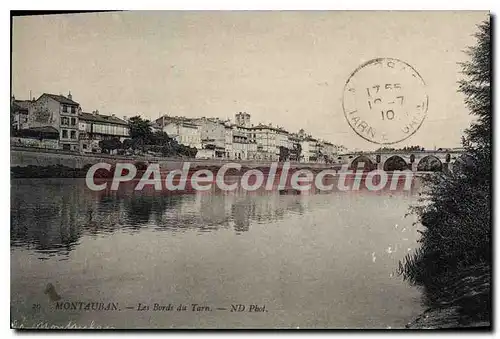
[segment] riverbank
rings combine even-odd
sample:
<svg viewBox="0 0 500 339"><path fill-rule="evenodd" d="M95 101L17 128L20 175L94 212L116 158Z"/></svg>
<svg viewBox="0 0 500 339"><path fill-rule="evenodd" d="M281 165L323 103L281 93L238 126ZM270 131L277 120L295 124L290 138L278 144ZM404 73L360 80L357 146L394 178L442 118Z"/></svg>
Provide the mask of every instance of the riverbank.
<svg viewBox="0 0 500 339"><path fill-rule="evenodd" d="M101 154L81 154L77 152L24 147L19 147L11 146L10 157L10 164L11 168L15 168L14 172L21 172L20 168L31 167L32 171L35 167L40 168L47 168L61 174L61 177L74 177L74 172L79 172L71 170L87 169L91 166L98 163L107 163L113 165L117 163L158 163L161 168L167 170L180 169L185 162L189 162L192 168L200 167L199 169L212 167L219 168L225 164L238 162L243 168L253 169L256 168L269 168L273 161L243 160L215 159L200 159L181 157L163 157L141 156L124 156ZM332 165L321 163L308 163L290 162L290 168L326 169L335 166L340 168L340 164ZM24 171L31 172L28 169Z"/></svg>
<svg viewBox="0 0 500 339"><path fill-rule="evenodd" d="M405 326L408 329L444 329L469 328L475 330L480 330L489 331L492 329L489 321L479 321L462 324L459 312L456 307L447 307L449 308L437 309L428 309L421 315Z"/></svg>
<svg viewBox="0 0 500 339"><path fill-rule="evenodd" d="M88 164L81 168L76 168L57 164L59 165L39 166L34 165L22 166L17 166L11 167L11 178L85 178L89 169L92 165ZM256 167L250 167L240 164L242 169L238 170L230 168L224 173L229 176L240 176L244 173L250 170L258 170L265 175L270 172L270 165L262 164ZM199 170L207 170L216 175L219 170L223 165L214 165L209 163L204 164L194 163L189 167L188 176ZM304 164L301 166L296 166L290 169L290 173L302 169L308 169L313 173L317 173L325 169L339 170L341 166L334 166L319 168L315 168ZM113 178L115 170L113 165L110 170L97 170L94 176L96 178ZM133 163L137 169L136 179L141 179L149 163L139 161ZM175 168L159 168L167 172L174 169L180 169L183 167L179 166ZM281 166L279 166L277 175L281 172ZM186 162L190 162L188 159Z"/></svg>
<svg viewBox="0 0 500 339"><path fill-rule="evenodd" d="M466 328L471 328L485 330L491 330L491 269L488 265L482 264L478 264L462 270L460 273L450 274L443 280L441 286L437 286L433 289L428 288L424 289L424 301L428 308L418 317L407 324L405 328L414 329Z"/></svg>

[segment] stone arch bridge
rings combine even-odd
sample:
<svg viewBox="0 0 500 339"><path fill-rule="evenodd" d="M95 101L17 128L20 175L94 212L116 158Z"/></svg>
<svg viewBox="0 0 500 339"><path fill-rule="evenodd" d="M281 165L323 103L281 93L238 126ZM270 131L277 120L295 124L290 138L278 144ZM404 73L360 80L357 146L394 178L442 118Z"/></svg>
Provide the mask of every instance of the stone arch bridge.
<svg viewBox="0 0 500 339"><path fill-rule="evenodd" d="M369 170L378 169L388 171L399 170L426 171L442 171L453 170L454 165L458 162L464 161L464 149L454 149L430 151L394 151L372 152L364 152L350 153L338 155L335 163L340 164L348 164L350 169L357 169L363 163L364 168Z"/></svg>

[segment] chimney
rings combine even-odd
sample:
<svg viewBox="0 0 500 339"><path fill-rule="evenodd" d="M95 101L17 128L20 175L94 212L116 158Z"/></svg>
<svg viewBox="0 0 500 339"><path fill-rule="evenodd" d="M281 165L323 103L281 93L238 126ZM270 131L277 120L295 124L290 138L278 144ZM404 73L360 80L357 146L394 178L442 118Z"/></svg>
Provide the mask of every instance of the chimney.
<svg viewBox="0 0 500 339"><path fill-rule="evenodd" d="M115 114L111 114L112 117L115 117Z"/></svg>
<svg viewBox="0 0 500 339"><path fill-rule="evenodd" d="M124 115L123 118L124 121L127 121L127 119L128 121L127 116Z"/></svg>
<svg viewBox="0 0 500 339"><path fill-rule="evenodd" d="M71 91L69 91L67 98L71 100L72 100L72 98Z"/></svg>

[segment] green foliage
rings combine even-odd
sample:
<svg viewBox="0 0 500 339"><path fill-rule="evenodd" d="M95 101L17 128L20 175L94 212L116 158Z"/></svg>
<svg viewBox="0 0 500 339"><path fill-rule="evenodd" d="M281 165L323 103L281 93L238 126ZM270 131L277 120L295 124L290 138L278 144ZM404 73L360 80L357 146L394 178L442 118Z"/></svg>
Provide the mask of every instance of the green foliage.
<svg viewBox="0 0 500 339"><path fill-rule="evenodd" d="M125 149L141 150L143 152L149 152L158 153L164 156L182 156L192 158L196 157L197 149L178 144L176 140L168 136L168 134L162 131L152 132L149 120L144 120L139 116L135 116L130 119L129 122L130 133L131 139L126 139L123 144Z"/></svg>
<svg viewBox="0 0 500 339"><path fill-rule="evenodd" d="M109 152L117 149L121 149L123 146L123 145L118 138L111 138L113 139L108 139L99 141L99 147L103 150L109 153Z"/></svg>
<svg viewBox="0 0 500 339"><path fill-rule="evenodd" d="M413 207L413 211L418 217L419 221L425 228L421 231L420 248L413 254L409 255L400 263L399 270L405 280L426 288L428 301L434 303L452 302L461 299L445 288L457 280L465 270L471 267L491 267L491 183L492 178L491 157L491 116L490 93L490 22L484 22L479 27L479 31L476 35L477 45L466 50L471 60L462 64L464 79L459 82L459 91L464 94L466 104L470 111L477 119L464 134L463 143L470 163L456 167L453 173L437 173L426 179L426 191L419 206ZM484 315L490 314L487 309L473 310ZM462 306L461 311L467 313L467 306L457 305Z"/></svg>
<svg viewBox="0 0 500 339"><path fill-rule="evenodd" d="M290 156L290 150L287 148L283 146L280 146L279 149L279 161L281 162L289 160Z"/></svg>
<svg viewBox="0 0 500 339"><path fill-rule="evenodd" d="M491 181L491 106L490 102L491 96L490 80L491 76L490 53L491 46L490 35L490 21L479 24L479 30L475 35L477 41L477 45L467 49L466 53L472 59L461 64L465 78L459 82L459 91L465 95L465 102L471 114L478 118L466 131L463 139L464 147L473 158L476 165L475 172L477 176L484 176L484 184L490 185Z"/></svg>
<svg viewBox="0 0 500 339"><path fill-rule="evenodd" d="M129 125L130 135L132 139L142 140L143 144L147 144L151 140L152 132L149 120L144 120L139 116L135 116L129 119Z"/></svg>

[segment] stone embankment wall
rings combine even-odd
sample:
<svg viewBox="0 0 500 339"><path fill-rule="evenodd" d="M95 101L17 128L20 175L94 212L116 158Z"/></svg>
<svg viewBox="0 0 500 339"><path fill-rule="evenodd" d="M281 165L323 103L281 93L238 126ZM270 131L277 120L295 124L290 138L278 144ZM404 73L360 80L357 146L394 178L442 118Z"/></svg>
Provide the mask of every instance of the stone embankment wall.
<svg viewBox="0 0 500 339"><path fill-rule="evenodd" d="M42 167L55 166L63 166L78 169L101 162L113 164L120 162L128 162L133 163L137 162L152 163L159 163L161 168L165 169L169 169L181 168L184 162L189 162L192 169L198 166L221 166L228 163L239 163L243 167L253 168L270 166L271 162L243 161L210 159L206 160L199 159L161 158L138 156L111 156L103 154L83 154L67 151L21 147L11 146L11 167L17 167L38 166ZM323 164L311 163L301 163L291 162L290 168L327 168L331 166Z"/></svg>

